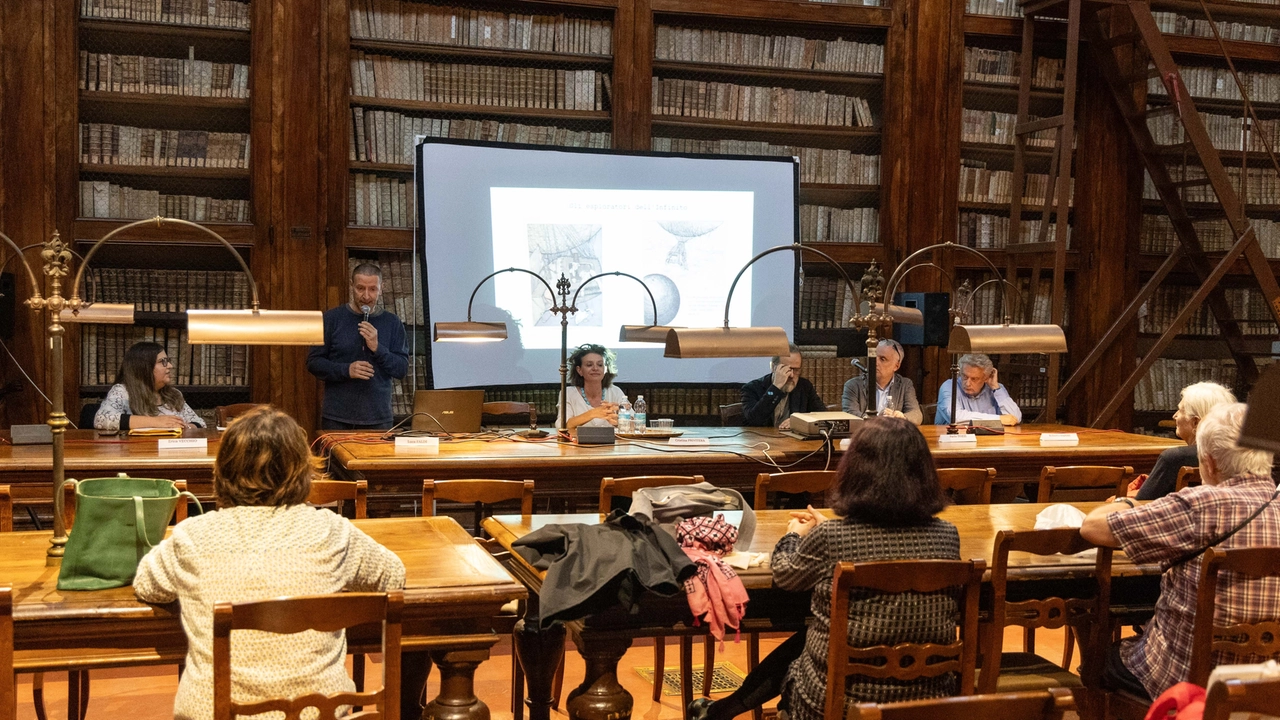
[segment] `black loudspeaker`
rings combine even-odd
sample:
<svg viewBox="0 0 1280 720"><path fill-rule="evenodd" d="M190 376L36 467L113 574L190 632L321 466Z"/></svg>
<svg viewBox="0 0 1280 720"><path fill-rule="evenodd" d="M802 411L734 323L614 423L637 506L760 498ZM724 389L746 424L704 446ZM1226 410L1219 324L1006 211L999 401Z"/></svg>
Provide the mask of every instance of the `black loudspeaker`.
<svg viewBox="0 0 1280 720"><path fill-rule="evenodd" d="M0 273L0 337L7 339L13 339L16 305L16 286L14 273Z"/></svg>
<svg viewBox="0 0 1280 720"><path fill-rule="evenodd" d="M922 313L924 322L922 326L907 325L895 323L893 327L895 339L904 346L935 346L944 347L949 344L949 311L950 293L898 293L894 299L894 304L906 307L919 309Z"/></svg>

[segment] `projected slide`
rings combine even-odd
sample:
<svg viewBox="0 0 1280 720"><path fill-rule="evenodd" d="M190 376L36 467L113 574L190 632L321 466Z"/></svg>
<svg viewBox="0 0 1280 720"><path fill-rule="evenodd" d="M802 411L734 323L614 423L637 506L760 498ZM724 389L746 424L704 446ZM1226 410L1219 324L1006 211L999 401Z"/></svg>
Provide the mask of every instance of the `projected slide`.
<svg viewBox="0 0 1280 720"><path fill-rule="evenodd" d="M627 278L606 277L583 286L583 282L599 273L619 270L641 278L649 287L658 306L658 324L698 327L722 325L724 301L736 271L752 257L753 192L612 190L496 187L490 190L494 270L515 266L530 269L553 283L563 275L574 291L582 287L576 305L578 312L569 317L576 341L616 345L619 324L653 321L653 308L642 286ZM560 317L549 311L553 301L542 282L523 273L506 273L495 278L495 303L523 328L522 337L525 348L560 348ZM741 325L750 321L750 269L741 283L742 303L735 302L732 321Z"/></svg>

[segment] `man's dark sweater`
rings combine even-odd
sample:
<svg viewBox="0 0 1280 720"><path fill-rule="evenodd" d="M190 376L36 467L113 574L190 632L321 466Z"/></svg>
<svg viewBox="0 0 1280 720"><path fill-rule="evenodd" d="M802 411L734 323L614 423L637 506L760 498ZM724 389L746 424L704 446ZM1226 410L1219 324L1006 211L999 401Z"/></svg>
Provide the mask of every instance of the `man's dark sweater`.
<svg viewBox="0 0 1280 720"><path fill-rule="evenodd" d="M826 408L810 381L803 377L799 378L794 389L788 395L772 384L772 373L749 382L742 387L743 425L761 427L774 426L775 409L785 396L788 407L785 418L794 413L823 412Z"/></svg>
<svg viewBox="0 0 1280 720"><path fill-rule="evenodd" d="M376 352L369 351L357 328L364 316L352 310L348 304L327 310L323 315L325 345L311 349L307 362L308 371L326 383L321 416L327 419L357 425L379 425L393 422L391 380L405 377L409 369L403 324L395 314L384 310L369 316L369 322L378 330L378 348ZM349 370L351 363L361 360L368 362L374 367L374 376L366 380L350 378Z"/></svg>
<svg viewBox="0 0 1280 720"><path fill-rule="evenodd" d="M1180 468L1184 466L1195 467L1199 465L1196 446L1192 445L1168 448L1160 454L1151 472L1139 491L1137 500L1156 500L1176 491L1176 481Z"/></svg>

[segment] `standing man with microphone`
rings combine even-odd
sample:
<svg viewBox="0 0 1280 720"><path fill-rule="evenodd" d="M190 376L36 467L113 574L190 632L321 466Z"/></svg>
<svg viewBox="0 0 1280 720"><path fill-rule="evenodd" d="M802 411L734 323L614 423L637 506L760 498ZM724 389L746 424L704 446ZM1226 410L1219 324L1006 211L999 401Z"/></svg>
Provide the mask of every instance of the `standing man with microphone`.
<svg viewBox="0 0 1280 720"><path fill-rule="evenodd" d="M307 369L325 383L321 425L323 430L386 430L393 424L391 380L405 377L409 368L403 324L397 316L377 305L382 289L380 267L370 263L361 263L353 270L350 287L351 295L349 303L324 312L324 345L312 349L308 356Z"/></svg>

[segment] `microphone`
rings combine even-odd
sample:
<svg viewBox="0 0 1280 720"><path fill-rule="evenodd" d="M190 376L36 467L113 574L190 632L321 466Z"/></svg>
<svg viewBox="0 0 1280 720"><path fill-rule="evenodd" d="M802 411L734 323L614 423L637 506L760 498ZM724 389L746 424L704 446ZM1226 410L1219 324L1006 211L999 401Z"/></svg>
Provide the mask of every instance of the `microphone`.
<svg viewBox="0 0 1280 720"><path fill-rule="evenodd" d="M368 323L369 316L371 312L370 306L366 305L362 305L361 309L363 313L363 321Z"/></svg>

